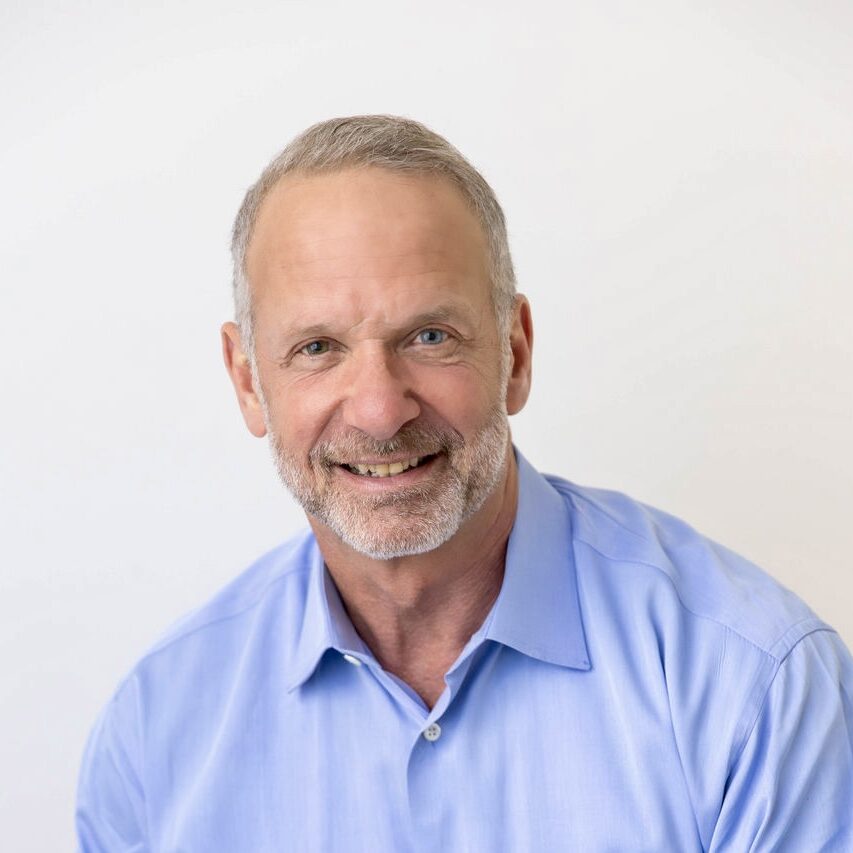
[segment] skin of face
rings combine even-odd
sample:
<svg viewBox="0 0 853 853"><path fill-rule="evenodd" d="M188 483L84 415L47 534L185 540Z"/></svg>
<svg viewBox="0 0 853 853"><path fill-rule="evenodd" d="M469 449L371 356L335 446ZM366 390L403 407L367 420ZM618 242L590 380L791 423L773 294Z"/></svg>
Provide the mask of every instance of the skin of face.
<svg viewBox="0 0 853 853"><path fill-rule="evenodd" d="M357 552L379 560L434 551L480 514L495 515L494 501L512 466L507 418L522 408L529 392L532 331L527 300L517 297L509 336L501 341L492 304L487 249L482 227L458 190L446 179L368 167L328 173L286 176L269 194L260 210L247 258L247 272L252 290L259 389L252 384L251 371L234 324L223 326L223 352L248 428L256 437L268 434L281 477L304 507L316 532L335 536ZM407 466L415 458L420 463L390 477L364 476L363 467L397 462Z"/></svg>

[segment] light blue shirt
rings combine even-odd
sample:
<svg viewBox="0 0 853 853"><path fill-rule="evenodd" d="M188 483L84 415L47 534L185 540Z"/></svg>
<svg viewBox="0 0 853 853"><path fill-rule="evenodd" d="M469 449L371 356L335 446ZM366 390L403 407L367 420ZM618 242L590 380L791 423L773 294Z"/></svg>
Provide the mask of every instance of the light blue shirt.
<svg viewBox="0 0 853 853"><path fill-rule="evenodd" d="M80 779L77 825L80 850L174 853L264 853L268 851L482 851L486 853L541 851L794 851L853 851L853 661L837 635L794 596L752 565L673 518L621 495L542 477L519 455L519 510L508 545L504 582L491 612L446 674L446 689L431 712L405 684L381 668L345 613L312 534L307 533L264 556L211 601L176 627L136 665L101 715L87 746Z"/></svg>

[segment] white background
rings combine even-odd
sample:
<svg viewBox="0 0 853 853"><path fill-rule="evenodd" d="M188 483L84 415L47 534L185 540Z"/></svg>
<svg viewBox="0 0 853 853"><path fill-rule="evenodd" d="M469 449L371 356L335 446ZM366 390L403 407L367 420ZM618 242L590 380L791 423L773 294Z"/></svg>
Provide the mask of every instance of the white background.
<svg viewBox="0 0 853 853"><path fill-rule="evenodd" d="M839 0L606 3L318 2L5 2L0 13L0 51L3 437L0 446L0 674L0 824L3 848L21 853L71 848L74 779L87 730L122 674L169 623L303 523L278 483L265 446L245 432L219 357L218 325L230 316L228 233L242 194L269 158L302 128L322 118L360 112L392 112L417 117L448 137L485 173L506 209L520 286L532 301L537 330L534 394L514 425L515 439L535 465L581 483L615 488L674 513L770 570L853 642L853 450L853 5Z"/></svg>

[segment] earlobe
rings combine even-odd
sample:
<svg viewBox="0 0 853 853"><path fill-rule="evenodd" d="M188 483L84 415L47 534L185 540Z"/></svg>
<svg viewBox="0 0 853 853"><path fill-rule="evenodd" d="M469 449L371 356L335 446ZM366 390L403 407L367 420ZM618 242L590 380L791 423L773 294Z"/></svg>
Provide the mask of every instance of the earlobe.
<svg viewBox="0 0 853 853"><path fill-rule="evenodd" d="M532 374L532 359L533 333L532 316L529 303L525 296L516 294L510 333L510 348L512 356L512 365L506 391L506 408L509 415L517 414L525 405L530 393Z"/></svg>
<svg viewBox="0 0 853 853"><path fill-rule="evenodd" d="M257 437L263 437L267 433L263 408L253 383L251 364L241 345L241 338L238 326L232 322L226 322L221 328L221 337L223 358L227 371L232 382L245 423L250 432Z"/></svg>

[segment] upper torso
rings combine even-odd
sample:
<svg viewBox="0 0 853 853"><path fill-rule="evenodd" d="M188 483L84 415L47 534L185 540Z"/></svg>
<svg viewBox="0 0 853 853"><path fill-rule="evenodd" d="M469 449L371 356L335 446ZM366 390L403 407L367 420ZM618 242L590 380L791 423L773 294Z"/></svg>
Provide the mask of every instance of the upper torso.
<svg viewBox="0 0 853 853"><path fill-rule="evenodd" d="M299 537L263 558L207 606L189 617L145 657L122 684L93 736L81 786L81 815L109 812L128 822L123 849L162 851L476 851L683 851L728 848L719 825L734 768L745 750L779 668L790 654L815 655L835 636L803 604L749 564L701 537L680 522L616 495L543 479L521 459L522 480L518 519L509 545L504 586L494 608L446 676L447 687L431 712L407 685L383 671L349 623L312 536ZM101 849L94 818L86 850Z"/></svg>

